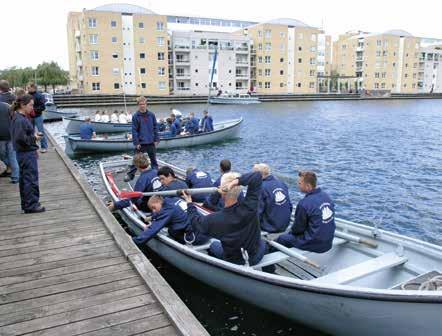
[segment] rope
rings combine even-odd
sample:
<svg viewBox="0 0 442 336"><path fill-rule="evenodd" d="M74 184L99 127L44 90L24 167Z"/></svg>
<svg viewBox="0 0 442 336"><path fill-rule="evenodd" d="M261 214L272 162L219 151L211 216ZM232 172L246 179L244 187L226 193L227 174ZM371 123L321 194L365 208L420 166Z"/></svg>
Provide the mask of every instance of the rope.
<svg viewBox="0 0 442 336"><path fill-rule="evenodd" d="M427 291L442 291L442 275L437 275L432 278L421 283L413 283L413 282L402 284L401 287L402 290L407 290L409 286L418 286L417 290L422 291L426 290Z"/></svg>

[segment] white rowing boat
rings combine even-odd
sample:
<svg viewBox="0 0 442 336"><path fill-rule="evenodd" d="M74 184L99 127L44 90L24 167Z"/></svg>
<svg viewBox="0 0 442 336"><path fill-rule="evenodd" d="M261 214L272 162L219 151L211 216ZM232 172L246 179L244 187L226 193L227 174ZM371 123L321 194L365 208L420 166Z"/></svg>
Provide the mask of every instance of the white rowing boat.
<svg viewBox="0 0 442 336"><path fill-rule="evenodd" d="M254 104L261 103L258 97L254 97L250 95L246 94L223 94L219 96L211 96L209 99L209 103L214 104Z"/></svg>
<svg viewBox="0 0 442 336"><path fill-rule="evenodd" d="M252 267L236 265L207 255L208 244L203 246L182 245L171 239L164 230L148 243L149 247L167 261L191 276L212 286L260 307L334 335L390 335L413 336L418 334L435 336L441 333L442 291L429 290L442 270L442 247L401 235L337 218L337 236L334 240L332 249L324 254L308 253L291 248L288 254L280 251L267 254L259 264ZM125 187L122 177L127 161L100 164L100 170L106 189L114 200L118 200L118 190ZM122 218L136 235L145 229L145 225L135 210L128 208L121 211ZM317 269L294 257L293 253L300 254L322 267ZM263 273L260 268L272 264L276 265L276 274ZM107 171L113 174L117 184L117 191L112 188L106 176ZM371 241L376 248L358 242L359 238ZM185 173L182 169L172 166L178 175Z"/></svg>
<svg viewBox="0 0 442 336"><path fill-rule="evenodd" d="M223 141L235 138L239 136L240 128L243 118L220 122L214 124L214 131L189 135L181 135L171 138L162 138L156 149L169 149L174 148L195 146L209 144ZM98 137L94 139L86 140L82 139L78 136L65 136L66 150L67 154L82 153L124 152L133 151L134 147L132 141L124 136L110 136L106 138Z"/></svg>
<svg viewBox="0 0 442 336"><path fill-rule="evenodd" d="M122 123L100 122L96 122L91 120L91 123L94 129L97 134L102 133L118 133L131 132L132 124L130 123ZM67 135L79 134L81 125L86 122L84 117L63 117L63 122Z"/></svg>

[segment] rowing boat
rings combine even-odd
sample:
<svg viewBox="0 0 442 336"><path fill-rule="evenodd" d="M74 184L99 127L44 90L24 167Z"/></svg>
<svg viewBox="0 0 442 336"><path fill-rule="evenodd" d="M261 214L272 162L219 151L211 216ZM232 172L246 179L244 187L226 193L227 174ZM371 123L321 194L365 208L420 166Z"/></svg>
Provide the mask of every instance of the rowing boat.
<svg viewBox="0 0 442 336"><path fill-rule="evenodd" d="M148 243L149 248L171 264L193 277L240 299L293 320L334 335L389 335L414 336L418 334L429 335L440 335L441 326L440 321L442 309L442 292L430 290L436 283L442 271L442 247L374 227L367 226L342 219L336 219L337 232L331 250L323 254L309 253L292 248L286 253L279 251L266 254L260 263L254 266L236 265L207 255L208 244L200 246L182 245L169 237L164 230ZM123 180L126 161L100 163L100 173L107 191L114 201L119 200L119 191L125 187ZM136 235L146 227L136 210L129 208L121 210L122 218ZM276 265L276 274L263 273L260 268L272 264ZM292 255L300 254L321 267L315 268ZM181 169L170 165L181 178L186 173ZM113 177L115 184L111 185L109 176ZM203 208L200 213L208 214ZM161 161L160 165L169 165Z"/></svg>
<svg viewBox="0 0 442 336"><path fill-rule="evenodd" d="M195 146L209 144L223 141L235 138L239 136L240 128L243 118L225 121L214 124L214 131L189 135L181 135L171 138L162 138L156 149L166 149ZM99 137L88 140L82 139L78 136L71 135L65 137L66 149L67 154L88 153L121 152L133 151L134 147L132 141L125 136L110 136L106 138Z"/></svg>
<svg viewBox="0 0 442 336"><path fill-rule="evenodd" d="M131 131L132 123L122 123L100 122L96 122L91 120L91 123L94 129L97 134L102 133L122 133ZM63 120L63 123L67 134L71 135L80 133L80 126L86 122L84 117L70 117L66 116Z"/></svg>
<svg viewBox="0 0 442 336"><path fill-rule="evenodd" d="M211 96L208 101L212 104L254 104L261 103L258 97L254 97L250 95L246 94L223 94L219 96Z"/></svg>

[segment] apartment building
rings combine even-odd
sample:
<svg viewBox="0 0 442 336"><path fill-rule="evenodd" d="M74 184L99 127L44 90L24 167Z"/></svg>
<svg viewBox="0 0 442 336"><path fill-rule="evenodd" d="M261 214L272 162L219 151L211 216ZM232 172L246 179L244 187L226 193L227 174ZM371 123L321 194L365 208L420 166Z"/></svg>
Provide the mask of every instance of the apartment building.
<svg viewBox="0 0 442 336"><path fill-rule="evenodd" d="M124 4L111 4L80 12L70 12L68 18L68 39L70 74L73 88L82 93L90 94L95 93L116 93L162 95L169 95L167 16L158 15L142 7Z"/></svg>
<svg viewBox="0 0 442 336"><path fill-rule="evenodd" d="M358 31L349 32L339 36L338 40L333 44L333 69L338 76L351 78L340 85L339 91L376 90L383 90L398 93L410 93L418 91L418 69L420 50L420 39L403 30L391 30L383 33L370 33Z"/></svg>
<svg viewBox="0 0 442 336"><path fill-rule="evenodd" d="M313 27L294 19L278 19L253 25L243 30L244 34L252 40L251 63L251 84L254 91L264 94L309 93L316 93L318 89L317 76L330 76L331 66L331 37L326 35L323 30Z"/></svg>
<svg viewBox="0 0 442 336"><path fill-rule="evenodd" d="M430 41L427 44L424 38L421 42L422 46L420 52L419 59L418 82L418 89L420 93L442 93L442 40Z"/></svg>
<svg viewBox="0 0 442 336"><path fill-rule="evenodd" d="M184 32L176 31L171 33L171 58L173 78L173 88L175 94L206 95L209 93L209 87L213 69L212 88L215 92L219 90L230 93L243 93L248 91L250 87L250 40L246 37L229 33L196 31Z"/></svg>

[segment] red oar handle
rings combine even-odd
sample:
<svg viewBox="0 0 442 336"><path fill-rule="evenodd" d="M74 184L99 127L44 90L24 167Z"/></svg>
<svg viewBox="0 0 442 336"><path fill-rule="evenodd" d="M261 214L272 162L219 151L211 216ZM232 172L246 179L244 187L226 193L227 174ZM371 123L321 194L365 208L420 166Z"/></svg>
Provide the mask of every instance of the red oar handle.
<svg viewBox="0 0 442 336"><path fill-rule="evenodd" d="M120 197L120 192L116 184L113 176L111 172L105 172L105 175L108 181L111 186L112 191L114 192L117 197Z"/></svg>

